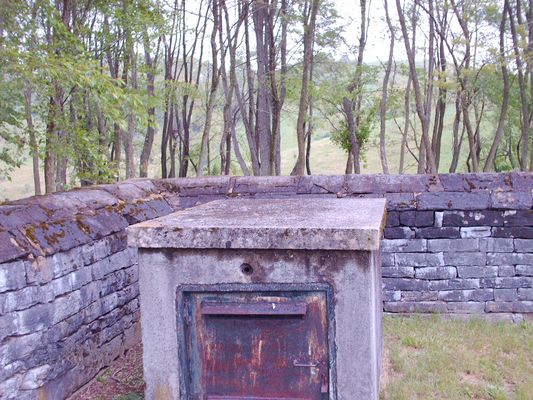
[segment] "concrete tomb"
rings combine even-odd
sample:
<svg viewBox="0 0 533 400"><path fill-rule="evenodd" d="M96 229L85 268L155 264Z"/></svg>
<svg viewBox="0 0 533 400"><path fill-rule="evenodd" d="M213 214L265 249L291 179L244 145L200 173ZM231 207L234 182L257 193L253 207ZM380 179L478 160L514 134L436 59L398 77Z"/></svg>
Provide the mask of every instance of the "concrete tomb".
<svg viewBox="0 0 533 400"><path fill-rule="evenodd" d="M385 218L385 199L295 199L238 199L215 201L132 226L128 230L128 244L139 248L139 276L146 399L229 400L377 400L379 396L379 375L382 346L382 320L380 242Z"/></svg>

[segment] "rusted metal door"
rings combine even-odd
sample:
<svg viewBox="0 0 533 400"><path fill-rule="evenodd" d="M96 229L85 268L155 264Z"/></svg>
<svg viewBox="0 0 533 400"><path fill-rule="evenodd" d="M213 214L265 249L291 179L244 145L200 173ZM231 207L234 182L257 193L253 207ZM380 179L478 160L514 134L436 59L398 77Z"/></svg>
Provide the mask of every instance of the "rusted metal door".
<svg viewBox="0 0 533 400"><path fill-rule="evenodd" d="M294 292L189 293L184 298L184 333L187 370L187 398L199 400L328 400L329 386L328 345L328 319L325 293L318 291Z"/></svg>

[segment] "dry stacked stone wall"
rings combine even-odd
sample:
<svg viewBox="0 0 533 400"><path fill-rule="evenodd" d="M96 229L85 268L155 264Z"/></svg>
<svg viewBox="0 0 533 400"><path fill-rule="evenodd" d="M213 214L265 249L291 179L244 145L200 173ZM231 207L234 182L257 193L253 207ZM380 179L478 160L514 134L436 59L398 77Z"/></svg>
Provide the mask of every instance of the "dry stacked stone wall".
<svg viewBox="0 0 533 400"><path fill-rule="evenodd" d="M15 201L0 206L0 399L63 399L81 386L138 340L139 319L136 251L126 247L125 229L128 225L216 199L296 197L302 198L302 208L307 197L384 197L388 199L388 214L382 248L384 310L389 313L442 313L460 316L475 314L495 319L520 320L533 314L533 175L522 173L476 174L401 176L370 175L294 177L218 177L157 180L132 180L120 184L100 186Z"/></svg>

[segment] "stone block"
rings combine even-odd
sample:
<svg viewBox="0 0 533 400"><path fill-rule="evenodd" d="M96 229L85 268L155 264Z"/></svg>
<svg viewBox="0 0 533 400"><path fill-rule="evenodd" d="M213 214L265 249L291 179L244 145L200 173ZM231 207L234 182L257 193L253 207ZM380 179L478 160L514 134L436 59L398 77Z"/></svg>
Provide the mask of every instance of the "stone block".
<svg viewBox="0 0 533 400"><path fill-rule="evenodd" d="M530 191L533 187L533 175L529 172L515 172L511 174L512 176L512 184L513 190L518 191Z"/></svg>
<svg viewBox="0 0 533 400"><path fill-rule="evenodd" d="M447 267L423 267L415 269L415 277L418 279L428 279L432 280L443 279L453 279L457 277L457 272L455 267L445 266Z"/></svg>
<svg viewBox="0 0 533 400"><path fill-rule="evenodd" d="M443 225L443 211L436 211L435 214L435 227L442 227Z"/></svg>
<svg viewBox="0 0 533 400"><path fill-rule="evenodd" d="M480 288L480 279L448 279L444 280L433 280L428 282L429 290L433 291L454 290L472 289L476 289Z"/></svg>
<svg viewBox="0 0 533 400"><path fill-rule="evenodd" d="M51 303L52 307L51 309L52 313L52 324L55 324L73 315L78 312L82 308L80 291L75 291L61 297L57 298Z"/></svg>
<svg viewBox="0 0 533 400"><path fill-rule="evenodd" d="M492 236L499 238L514 238L529 239L533 239L533 227L495 227L492 232Z"/></svg>
<svg viewBox="0 0 533 400"><path fill-rule="evenodd" d="M502 265L498 266L498 276L505 277L510 277L515 276L515 267L511 265Z"/></svg>
<svg viewBox="0 0 533 400"><path fill-rule="evenodd" d="M413 252L427 252L427 244L425 239L383 239L382 242L381 251L384 253L390 253Z"/></svg>
<svg viewBox="0 0 533 400"><path fill-rule="evenodd" d="M513 239L503 238L481 238L479 247L480 251L491 252L513 252L514 246Z"/></svg>
<svg viewBox="0 0 533 400"><path fill-rule="evenodd" d="M461 227L460 230L460 237L463 238L477 238L490 237L492 232L492 228L488 226L487 227L481 226L477 227Z"/></svg>
<svg viewBox="0 0 533 400"><path fill-rule="evenodd" d="M418 210L482 210L490 207L490 198L488 193L484 192L475 192L471 193L457 192L440 192L436 193L422 193L417 196Z"/></svg>
<svg viewBox="0 0 533 400"><path fill-rule="evenodd" d="M525 226L533 226L533 210L508 210L503 213L504 226L518 226L516 227Z"/></svg>
<svg viewBox="0 0 533 400"><path fill-rule="evenodd" d="M400 220L400 224L404 226L415 227L426 227L433 226L434 222L434 211L404 211L399 213Z"/></svg>
<svg viewBox="0 0 533 400"><path fill-rule="evenodd" d="M517 192L491 192L491 204L492 208L497 209L521 209L530 210L533 205L533 199L531 191Z"/></svg>
<svg viewBox="0 0 533 400"><path fill-rule="evenodd" d="M192 197L200 195L224 195L232 191L231 183L232 185L236 179L228 176L210 176L212 177L196 178L174 178L165 180L165 183L172 186L174 193L178 192L180 197Z"/></svg>
<svg viewBox="0 0 533 400"><path fill-rule="evenodd" d="M403 301L399 302L384 302L384 312L403 313L445 313L447 309L446 307L446 303L437 301L411 302L406 302Z"/></svg>
<svg viewBox="0 0 533 400"><path fill-rule="evenodd" d="M513 302L491 301L485 303L485 312L492 313L512 313L513 311Z"/></svg>
<svg viewBox="0 0 533 400"><path fill-rule="evenodd" d="M397 211L412 210L416 210L416 201L415 197L413 193L387 193L384 195L387 200L387 210L392 211Z"/></svg>
<svg viewBox="0 0 533 400"><path fill-rule="evenodd" d="M528 264L530 265L516 265L515 272L516 275L519 276L524 276L533 277L533 264Z"/></svg>
<svg viewBox="0 0 533 400"><path fill-rule="evenodd" d="M517 295L519 300L533 300L533 288L518 288L517 291Z"/></svg>
<svg viewBox="0 0 533 400"><path fill-rule="evenodd" d="M117 297L118 305L123 305L138 297L139 295L139 285L136 283L129 286L118 292L117 293Z"/></svg>
<svg viewBox="0 0 533 400"><path fill-rule="evenodd" d="M499 173L468 173L466 174L440 174L439 177L445 191L454 191L465 192L493 190L504 191L508 191L513 190L513 187L517 185L513 183L514 172L505 174Z"/></svg>
<svg viewBox="0 0 533 400"><path fill-rule="evenodd" d="M15 237L6 231L2 231L2 228L0 228L0 263L4 263L15 260L24 256L29 253L29 244L17 241Z"/></svg>
<svg viewBox="0 0 533 400"><path fill-rule="evenodd" d="M123 182L118 184L103 184L98 186L98 188L105 191L109 193L116 198L122 201L127 202L131 202L148 196L151 192L145 190L141 187L130 182Z"/></svg>
<svg viewBox="0 0 533 400"><path fill-rule="evenodd" d="M244 176L240 177L236 177L232 188L230 192L231 195L264 193L275 194L275 193L280 194L282 193L287 194L297 194L299 187L299 183L300 177L296 176Z"/></svg>
<svg viewBox="0 0 533 400"><path fill-rule="evenodd" d="M337 175L335 176L303 176L299 178L297 189L297 194L336 194L342 191L344 184L345 180L345 176L341 175Z"/></svg>
<svg viewBox="0 0 533 400"><path fill-rule="evenodd" d="M521 300L513 302L513 312L517 313L521 313L528 314L533 313L533 301L519 301Z"/></svg>
<svg viewBox="0 0 533 400"><path fill-rule="evenodd" d="M88 305L97 300L100 296L100 281L93 281L88 284L80 288L80 298L82 306Z"/></svg>
<svg viewBox="0 0 533 400"><path fill-rule="evenodd" d="M18 374L0 383L0 394L2 394L2 400L20 400L19 391L20 384L22 379L22 374Z"/></svg>
<svg viewBox="0 0 533 400"><path fill-rule="evenodd" d="M102 315L106 314L118 306L118 296L117 291L109 295L99 299L88 306L82 310L83 317L84 319L84 323L87 324L93 321L98 318Z"/></svg>
<svg viewBox="0 0 533 400"><path fill-rule="evenodd" d="M395 255L396 265L399 266L406 266L410 267L415 266L440 266L445 265L444 262L442 253L398 253Z"/></svg>
<svg viewBox="0 0 533 400"><path fill-rule="evenodd" d="M49 290L54 297L60 296L66 293L76 290L90 282L92 279L92 272L91 268L87 267L83 267L80 269L72 272L59 278L52 280L47 286L47 290Z"/></svg>
<svg viewBox="0 0 533 400"><path fill-rule="evenodd" d="M50 257L39 256L34 259L31 259L24 263L25 273L26 271L27 282L30 284L41 284L46 283L50 281L54 278L54 264Z"/></svg>
<svg viewBox="0 0 533 400"><path fill-rule="evenodd" d="M359 175L346 175L346 187L348 193L399 193L428 192L443 190L437 176L431 175L373 175L361 174Z"/></svg>
<svg viewBox="0 0 533 400"><path fill-rule="evenodd" d="M442 226L454 226L458 227L469 226L503 226L504 222L503 213L499 211L489 210L481 210L477 211L443 211L443 219Z"/></svg>
<svg viewBox="0 0 533 400"><path fill-rule="evenodd" d="M514 243L515 251L520 252L529 253L533 252L533 239L514 239Z"/></svg>
<svg viewBox="0 0 533 400"><path fill-rule="evenodd" d="M506 302L486 302L485 312L499 312L508 313L512 312L517 313L533 313L533 301L522 301L518 301Z"/></svg>
<svg viewBox="0 0 533 400"><path fill-rule="evenodd" d="M384 290L382 294L382 300L386 302L389 301L400 301L401 299L401 291L394 291Z"/></svg>
<svg viewBox="0 0 533 400"><path fill-rule="evenodd" d="M385 290L398 291L427 291L429 287L429 282L425 280L414 279L404 278L383 278L383 287Z"/></svg>
<svg viewBox="0 0 533 400"><path fill-rule="evenodd" d="M460 228L454 227L428 227L424 228L416 228L416 238L436 239L443 238L449 238L449 239L461 237L460 232Z"/></svg>
<svg viewBox="0 0 533 400"><path fill-rule="evenodd" d="M458 276L461 278L471 278L492 277L498 277L498 266L457 266Z"/></svg>
<svg viewBox="0 0 533 400"><path fill-rule="evenodd" d="M46 290L38 286L29 286L20 290L0 294L0 314L3 314L28 308L36 304L44 302L47 300L45 291Z"/></svg>
<svg viewBox="0 0 533 400"><path fill-rule="evenodd" d="M381 262L383 267L391 267L396 265L395 261L395 257L394 253L382 253L381 256Z"/></svg>
<svg viewBox="0 0 533 400"><path fill-rule="evenodd" d="M102 278L106 275L113 272L130 266L137 263L137 253L136 249L132 248L127 249L122 251L111 255L110 257L103 259L92 265L93 280L98 280Z"/></svg>
<svg viewBox="0 0 533 400"><path fill-rule="evenodd" d="M7 365L2 368L0 368L0 382L6 381L7 380L15 375L23 373L27 368L24 362L20 360L17 360L12 363ZM2 394L1 390L0 394Z"/></svg>
<svg viewBox="0 0 533 400"><path fill-rule="evenodd" d="M15 330L10 333L13 334L22 335L37 332L49 327L52 323L52 316L53 312L51 304L47 303L48 304L39 304L27 309L13 313Z"/></svg>
<svg viewBox="0 0 533 400"><path fill-rule="evenodd" d="M430 239L427 243L428 247L428 251L433 252L475 252L479 251L479 239L475 238L471 238L467 239Z"/></svg>
<svg viewBox="0 0 533 400"><path fill-rule="evenodd" d="M438 299L443 301L450 302L481 302L485 301L494 300L494 294L492 289L475 289L471 290L462 290L440 291L438 294Z"/></svg>
<svg viewBox="0 0 533 400"><path fill-rule="evenodd" d="M406 227L397 227L393 228L385 228L384 231L384 238L389 239L411 239L415 237L415 231L410 228Z"/></svg>
<svg viewBox="0 0 533 400"><path fill-rule="evenodd" d="M498 302L503 302L514 301L518 300L518 290L516 289L494 289L494 300Z"/></svg>
<svg viewBox="0 0 533 400"><path fill-rule="evenodd" d="M386 227L398 227L400 223L399 220L399 212L395 211L391 211L387 213L387 218Z"/></svg>
<svg viewBox="0 0 533 400"><path fill-rule="evenodd" d="M51 369L50 365L47 364L31 369L25 373L20 386L20 389L23 390L37 389L43 385Z"/></svg>
<svg viewBox="0 0 533 400"><path fill-rule="evenodd" d="M499 277L495 278L481 278L480 284L482 288L528 288L533 287L533 278L529 277Z"/></svg>
<svg viewBox="0 0 533 400"><path fill-rule="evenodd" d="M502 265L533 264L533 253L487 253L487 264L494 265Z"/></svg>
<svg viewBox="0 0 533 400"><path fill-rule="evenodd" d="M127 248L127 237L125 232L118 232L118 233L110 235L102 239L94 241L91 243L82 247L81 252L83 260L83 264L86 265L92 264L105 258L112 254L119 252Z"/></svg>
<svg viewBox="0 0 533 400"><path fill-rule="evenodd" d="M408 291L405 291L401 292L401 297L402 301L436 301L438 298L438 292L437 292L432 291L428 292Z"/></svg>
<svg viewBox="0 0 533 400"><path fill-rule="evenodd" d="M5 340L0 347L0 366L3 367L16 361L26 357L43 344L42 339L42 332L38 332L32 334L10 337Z"/></svg>
<svg viewBox="0 0 533 400"><path fill-rule="evenodd" d="M394 277L405 278L414 277L414 268L412 267L382 267L382 276L385 277Z"/></svg>
<svg viewBox="0 0 533 400"><path fill-rule="evenodd" d="M134 224L166 215L174 211L173 209L166 200L160 197L153 198L139 199L134 202L125 204L122 208L117 210L126 220L128 224Z"/></svg>
<svg viewBox="0 0 533 400"><path fill-rule="evenodd" d="M486 253L478 252L444 252L444 262L446 265L459 266L472 266L485 265L486 261Z"/></svg>
<svg viewBox="0 0 533 400"><path fill-rule="evenodd" d="M453 313L468 313L479 314L484 312L485 307L485 303L481 302L469 301L467 302L453 302L447 303L447 311Z"/></svg>
<svg viewBox="0 0 533 400"><path fill-rule="evenodd" d="M16 262L11 262L0 264L0 294L7 291L20 289L26 285L26 275L25 266L22 261L14 261Z"/></svg>

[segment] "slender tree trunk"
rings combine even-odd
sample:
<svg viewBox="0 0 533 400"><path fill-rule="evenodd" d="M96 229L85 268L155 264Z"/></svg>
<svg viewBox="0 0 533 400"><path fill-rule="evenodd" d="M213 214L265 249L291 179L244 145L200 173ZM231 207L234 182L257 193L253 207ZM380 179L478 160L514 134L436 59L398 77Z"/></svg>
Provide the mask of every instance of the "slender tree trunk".
<svg viewBox="0 0 533 400"><path fill-rule="evenodd" d="M387 24L389 28L390 36L389 54L382 86L382 95L380 103L380 157L383 173L388 175L389 169L386 152L386 116L388 104L388 97L389 81L391 73L394 53L395 37L395 30L390 19L388 9L388 0L384 0L384 6Z"/></svg>
<svg viewBox="0 0 533 400"><path fill-rule="evenodd" d="M517 10L517 16L519 13L518 2L521 0L517 0L517 7L514 8L510 6L509 0L505 0L504 5L507 10L509 17L511 36L515 58L516 66L516 72L518 77L521 106L521 131L519 157L520 169L524 172L527 168L527 164L529 149L529 131L530 127L529 114L529 101L526 90L527 87L523 69L523 61L522 56L520 53L520 47L518 34L514 18L513 10Z"/></svg>
<svg viewBox="0 0 533 400"><path fill-rule="evenodd" d="M415 57L415 49L412 48L409 42L407 29L404 14L399 0L396 0L396 5L405 45L407 55L409 63L410 75L411 73L415 97L417 114L418 114L420 120L422 132L421 146L425 146L426 155L429 162L429 172L433 174L437 173L434 155L431 148L431 144L428 136L429 128L429 110L427 110L423 101L420 85L416 70Z"/></svg>
<svg viewBox="0 0 533 400"><path fill-rule="evenodd" d="M504 87L503 86L502 101L498 122L493 142L484 165L483 171L486 172L490 171L494 165L499 145L504 132L505 122L509 103L510 87L509 75L505 57L505 31L507 11L506 8L509 4L505 4L500 23L499 45L500 55L500 66Z"/></svg>
<svg viewBox="0 0 533 400"><path fill-rule="evenodd" d="M25 102L24 102L26 118L27 127L30 141L30 152L32 156L33 177L34 183L34 191L35 195L42 195L41 188L39 157L39 150L35 132L32 114L33 107L32 106L32 88L30 83L26 80L26 85L24 93Z"/></svg>
<svg viewBox="0 0 533 400"><path fill-rule="evenodd" d="M139 177L148 177L148 170L155 134L155 126L156 120L155 115L156 107L151 105L148 109L148 124L139 163ZM146 77L147 81L146 88L150 101L154 101L155 97L155 74L154 61L151 54L149 36L146 28L145 27L143 38L144 51L146 68L147 68ZM157 61L157 51L155 57ZM159 42L160 44L161 39L160 37ZM157 47L159 48L159 43Z"/></svg>
<svg viewBox="0 0 533 400"><path fill-rule="evenodd" d="M128 128L124 143L125 147L126 175L125 175L126 179L130 179L135 177L134 143L135 125L135 116L133 110L130 110L130 114L128 116ZM136 91L138 90L137 75L137 56L133 52L132 48L131 61L131 88Z"/></svg>
<svg viewBox="0 0 533 400"><path fill-rule="evenodd" d="M311 0L309 7L308 13L304 18L304 54L303 63L302 80L299 103L297 123L296 123L298 150L298 154L296 163L290 175L305 175L305 156L306 152L305 143L305 126L309 104L309 97L308 88L310 77L310 71L312 60L314 36L315 34L315 25L319 4L319 0Z"/></svg>
<svg viewBox="0 0 533 400"><path fill-rule="evenodd" d="M411 81L411 77L409 73L408 80L406 86L404 98L404 124L402 134L400 153L399 169L398 173L403 175L404 171L405 157L405 152L407 144L407 138L409 127L410 113L411 115L410 108L410 103Z"/></svg>
<svg viewBox="0 0 533 400"><path fill-rule="evenodd" d="M206 114L204 127L201 140L200 153L197 172L197 176L203 176L205 168L208 167L208 172L210 169L208 165L210 163L209 154L209 136L211 128L211 125L218 87L220 72L218 65L218 52L216 40L217 38L217 33L220 28L218 15L219 9L218 0L214 0L212 4L213 20L213 28L211 36L212 65L211 78L211 82L208 96Z"/></svg>
<svg viewBox="0 0 533 400"><path fill-rule="evenodd" d="M458 166L461 148L464 132L464 123L461 136L459 136L459 129L461 122L461 116L463 108L461 104L461 94L460 89L456 92L455 111L455 115L452 130L453 142L452 146L453 150L452 155L452 159L449 170L450 173L455 173Z"/></svg>
<svg viewBox="0 0 533 400"><path fill-rule="evenodd" d="M253 23L255 35L256 47L257 77L258 88L256 105L257 121L256 119L255 134L257 139L260 163L260 175L272 175L271 167L272 165L270 158L272 154L271 148L272 144L271 119L271 105L269 89L268 58L268 43L265 39L265 30L268 23L268 15L270 3L259 0L252 0Z"/></svg>

